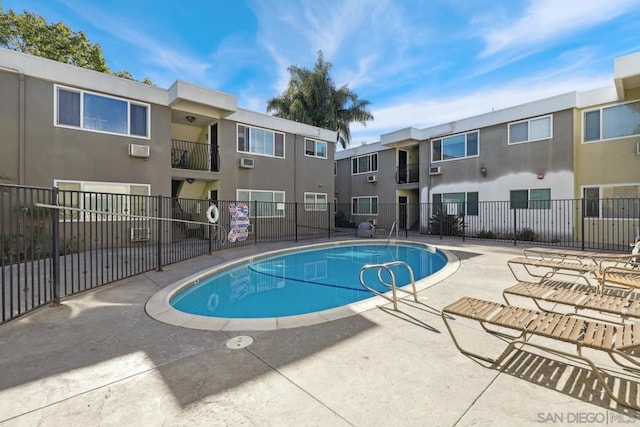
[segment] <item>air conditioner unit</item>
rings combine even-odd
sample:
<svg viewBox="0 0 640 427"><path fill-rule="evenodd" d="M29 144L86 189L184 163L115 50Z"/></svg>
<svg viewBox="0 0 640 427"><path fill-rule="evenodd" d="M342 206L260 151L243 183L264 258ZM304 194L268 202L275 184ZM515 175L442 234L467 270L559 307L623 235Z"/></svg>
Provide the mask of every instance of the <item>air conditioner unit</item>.
<svg viewBox="0 0 640 427"><path fill-rule="evenodd" d="M377 180L377 176L375 175L371 175L367 176L367 182L371 183L375 183Z"/></svg>
<svg viewBox="0 0 640 427"><path fill-rule="evenodd" d="M639 155L640 155L640 142L639 140L636 144L636 154Z"/></svg>
<svg viewBox="0 0 640 427"><path fill-rule="evenodd" d="M254 159L250 158L241 158L240 161L240 168L254 168Z"/></svg>
<svg viewBox="0 0 640 427"><path fill-rule="evenodd" d="M441 167L437 166L438 167L430 167L429 170L429 175L438 175L442 174Z"/></svg>
<svg viewBox="0 0 640 427"><path fill-rule="evenodd" d="M143 227L141 228L131 228L131 241L134 242L139 242L148 241L150 237L150 228L148 227Z"/></svg>
<svg viewBox="0 0 640 427"><path fill-rule="evenodd" d="M134 157L146 158L150 157L150 146L144 145L133 144L129 144L128 151L129 156Z"/></svg>

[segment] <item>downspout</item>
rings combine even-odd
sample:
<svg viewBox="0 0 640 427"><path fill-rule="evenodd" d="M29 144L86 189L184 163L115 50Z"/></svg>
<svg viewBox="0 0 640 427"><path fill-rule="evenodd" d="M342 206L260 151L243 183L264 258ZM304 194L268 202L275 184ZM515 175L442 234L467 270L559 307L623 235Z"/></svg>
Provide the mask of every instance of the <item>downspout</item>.
<svg viewBox="0 0 640 427"><path fill-rule="evenodd" d="M298 200L297 199L298 194L297 193L297 164L298 160L297 155L297 139L298 135L294 133L294 166L293 164L294 172L293 188L294 190L294 203L297 205Z"/></svg>
<svg viewBox="0 0 640 427"><path fill-rule="evenodd" d="M19 116L18 120L19 124L19 160L18 165L19 169L18 174L18 185L26 185L26 151L25 128L25 77L22 72L18 72L19 76Z"/></svg>

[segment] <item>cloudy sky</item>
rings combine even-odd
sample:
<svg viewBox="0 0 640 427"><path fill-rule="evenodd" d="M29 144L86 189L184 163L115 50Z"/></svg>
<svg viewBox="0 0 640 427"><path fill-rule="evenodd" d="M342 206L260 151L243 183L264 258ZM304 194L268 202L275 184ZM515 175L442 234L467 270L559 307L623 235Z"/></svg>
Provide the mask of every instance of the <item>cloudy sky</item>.
<svg viewBox="0 0 640 427"><path fill-rule="evenodd" d="M375 120L364 127L354 124L352 146L379 140L379 135L410 126L422 128L575 90L585 90L613 84L613 58L640 51L640 0L379 0L125 0L0 0L4 9L33 11L51 22L63 21L74 31L84 31L92 42L100 43L111 70L129 70L138 80L149 76L158 86L166 87L179 78L238 96L238 106L264 112L267 100L283 92L289 78L287 67L293 64L311 68L320 49L333 65L332 75L337 85L346 84L362 98L370 101Z"/></svg>

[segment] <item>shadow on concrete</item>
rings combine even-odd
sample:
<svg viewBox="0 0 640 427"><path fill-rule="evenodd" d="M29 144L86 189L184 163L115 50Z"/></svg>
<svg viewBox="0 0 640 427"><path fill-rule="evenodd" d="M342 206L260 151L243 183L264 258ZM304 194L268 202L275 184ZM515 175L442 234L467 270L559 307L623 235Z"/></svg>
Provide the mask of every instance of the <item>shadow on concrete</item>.
<svg viewBox="0 0 640 427"><path fill-rule="evenodd" d="M627 422L635 423L640 417L638 412L630 408L620 405L608 396L590 368L586 369L582 367L523 350L517 350L511 358L501 367L495 367L502 372L509 375L603 408L609 411L613 411L629 418ZM639 405L640 401L640 387L639 383L603 370L601 371L606 383L614 392L618 398ZM607 414L609 423L614 419L620 421L615 415ZM539 413L545 413L545 408L540 408Z"/></svg>

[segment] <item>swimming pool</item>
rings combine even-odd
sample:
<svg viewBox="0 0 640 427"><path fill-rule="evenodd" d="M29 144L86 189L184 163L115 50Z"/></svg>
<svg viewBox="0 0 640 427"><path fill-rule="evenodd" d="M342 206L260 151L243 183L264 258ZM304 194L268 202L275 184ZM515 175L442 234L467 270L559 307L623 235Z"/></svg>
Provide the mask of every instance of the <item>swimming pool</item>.
<svg viewBox="0 0 640 427"><path fill-rule="evenodd" d="M315 323L349 315L380 304L380 300L361 286L359 276L360 268L366 264L379 264L399 260L411 265L418 288L425 288L425 279L438 277L452 257L430 245L412 243L388 244L383 241L348 241L339 243L315 245L284 250L247 258L192 276L155 295L147 304L147 312L156 319L169 323L198 328L236 330L245 328L256 329L269 329ZM378 282L374 269L363 273L366 283L381 293L388 290ZM393 268L398 286L408 285L411 281L405 268ZM383 278L390 283L390 277L383 272Z"/></svg>

